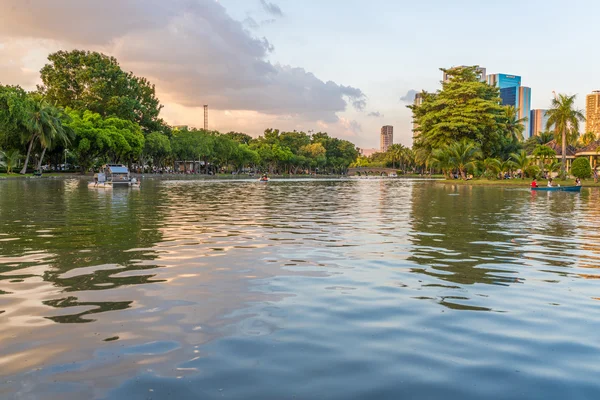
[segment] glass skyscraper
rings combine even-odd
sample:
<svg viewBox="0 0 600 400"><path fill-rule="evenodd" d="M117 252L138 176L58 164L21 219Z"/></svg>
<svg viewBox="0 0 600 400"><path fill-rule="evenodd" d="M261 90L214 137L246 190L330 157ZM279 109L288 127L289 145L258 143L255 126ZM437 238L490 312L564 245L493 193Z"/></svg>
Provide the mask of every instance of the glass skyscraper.
<svg viewBox="0 0 600 400"><path fill-rule="evenodd" d="M531 88L527 87L521 86L521 76L503 74L491 74L487 76L487 83L500 89L500 95L503 105L513 105L518 111L518 119L527 118L527 120L523 124L525 128L523 132L524 139L531 137L530 126L531 98Z"/></svg>

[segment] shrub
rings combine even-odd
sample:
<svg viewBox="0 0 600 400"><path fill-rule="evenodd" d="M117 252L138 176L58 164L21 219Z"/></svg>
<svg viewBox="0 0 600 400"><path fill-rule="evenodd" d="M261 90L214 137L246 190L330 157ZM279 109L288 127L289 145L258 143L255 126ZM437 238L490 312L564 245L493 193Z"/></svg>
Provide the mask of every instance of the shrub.
<svg viewBox="0 0 600 400"><path fill-rule="evenodd" d="M592 170L589 161L583 157L579 157L574 160L571 169L571 174L576 177L581 179L590 178L592 175Z"/></svg>
<svg viewBox="0 0 600 400"><path fill-rule="evenodd" d="M524 171L526 177L530 178L537 177L540 173L540 169L538 166L534 165L530 165L526 167Z"/></svg>

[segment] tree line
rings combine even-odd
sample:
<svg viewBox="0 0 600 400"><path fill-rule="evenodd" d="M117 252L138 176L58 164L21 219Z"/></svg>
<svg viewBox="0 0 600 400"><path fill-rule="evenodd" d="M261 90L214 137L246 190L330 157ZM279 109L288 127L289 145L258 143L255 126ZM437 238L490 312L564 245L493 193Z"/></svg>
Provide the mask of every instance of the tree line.
<svg viewBox="0 0 600 400"><path fill-rule="evenodd" d="M147 80L122 70L116 59L97 52L75 50L55 52L48 57L49 62L41 70L41 83L35 91L27 92L18 86L0 85L0 163L11 174L20 163L22 175L32 169L40 170L44 165L76 164L82 173L106 163L119 163L172 171L178 161L186 171L190 161L194 172L215 173L221 171L240 171L246 168L277 173L323 172L344 173L358 155L355 145L348 141L330 137L327 133L281 132L275 129L267 129L262 136L255 139L246 134L235 132L224 133L191 128L173 128L159 117L162 106L156 95L154 86Z"/></svg>

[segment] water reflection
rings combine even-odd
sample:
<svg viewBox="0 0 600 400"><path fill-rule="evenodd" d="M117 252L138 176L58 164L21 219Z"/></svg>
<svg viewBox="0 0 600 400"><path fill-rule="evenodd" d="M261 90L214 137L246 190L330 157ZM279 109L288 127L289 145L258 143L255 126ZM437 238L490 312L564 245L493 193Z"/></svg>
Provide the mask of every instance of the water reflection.
<svg viewBox="0 0 600 400"><path fill-rule="evenodd" d="M570 338L599 327L597 278L600 265L598 191L585 189L580 193L532 193L522 189L452 186L422 181L371 179L367 180L273 181L266 185L245 181L145 181L142 190L93 191L79 181L0 181L0 373L8 383L0 388L0 397L73 398L166 398L291 398L364 398L437 397L454 393L458 398L495 398L495 375L527 394L527 386L514 372L515 367L537 387L548 387L547 398L571 393L576 385L583 395L597 391L592 356L600 351L592 337L581 338L574 348ZM463 376L471 376L482 386L479 390L464 384ZM563 386L557 387L548 378L560 372Z"/></svg>

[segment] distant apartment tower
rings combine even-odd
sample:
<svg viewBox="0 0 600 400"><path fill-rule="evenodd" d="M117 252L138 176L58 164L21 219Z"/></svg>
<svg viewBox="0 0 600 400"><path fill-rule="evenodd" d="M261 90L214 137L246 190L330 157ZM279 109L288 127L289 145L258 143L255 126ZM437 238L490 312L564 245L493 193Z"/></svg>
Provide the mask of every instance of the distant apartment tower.
<svg viewBox="0 0 600 400"><path fill-rule="evenodd" d="M528 120L523 123L524 127L524 139L530 138L531 134L530 122L531 114L531 88L527 87L521 86L521 77L516 75L502 74L491 74L487 76L487 84L500 88L500 95L503 105L511 105L517 109L518 109L518 118L522 119L526 118Z"/></svg>
<svg viewBox="0 0 600 400"><path fill-rule="evenodd" d="M529 137L538 136L540 135L540 133L545 131L548 118L546 115L547 109L533 109L530 113L530 119L529 117L530 127L530 132Z"/></svg>
<svg viewBox="0 0 600 400"><path fill-rule="evenodd" d="M423 102L423 94L420 92L415 95L415 97L413 105L416 107L420 106ZM413 134L413 138L417 137L420 133L415 131L418 129L419 125L413 120L412 124Z"/></svg>
<svg viewBox="0 0 600 400"><path fill-rule="evenodd" d="M485 82L487 77L486 72L486 68L481 67L477 66L476 72L478 77L480 81ZM445 83L449 81L449 76L447 72L443 72L443 82ZM469 66L464 66L454 67L453 67L448 70L451 70L459 68L466 68Z"/></svg>
<svg viewBox="0 0 600 400"><path fill-rule="evenodd" d="M388 149L393 143L393 126L389 125L388 125L381 127L380 142L380 151L385 153Z"/></svg>
<svg viewBox="0 0 600 400"><path fill-rule="evenodd" d="M600 135L600 90L597 90L586 96L586 132L593 132L597 135Z"/></svg>

